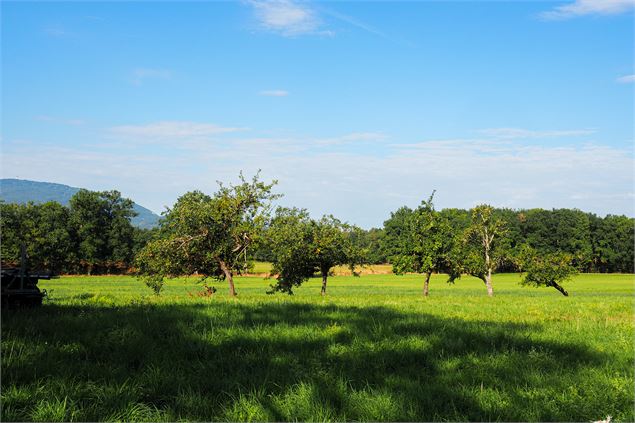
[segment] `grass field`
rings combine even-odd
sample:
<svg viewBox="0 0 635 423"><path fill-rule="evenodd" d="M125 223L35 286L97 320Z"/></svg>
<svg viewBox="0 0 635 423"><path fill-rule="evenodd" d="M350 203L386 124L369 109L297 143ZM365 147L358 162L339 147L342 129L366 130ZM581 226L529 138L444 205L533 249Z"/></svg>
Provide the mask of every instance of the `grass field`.
<svg viewBox="0 0 635 423"><path fill-rule="evenodd" d="M255 277L237 279L238 298L230 299L225 284L215 282L218 292L209 299L187 294L202 288L194 279L170 281L161 297L155 297L133 277L66 277L40 283L52 294L40 310L2 311L2 420L78 421L275 420L379 420L438 421L442 420L565 421L592 421L611 415L616 421L634 421L634 275L580 275L566 286L572 296L565 298L553 289L520 288L517 275L494 275L495 298L488 298L482 282L466 277L453 286L445 284L443 276L433 276L430 298L421 297L421 276L368 275L357 278L342 276L329 279L328 297L319 297L319 280L311 280L293 296L264 294L269 282Z"/></svg>

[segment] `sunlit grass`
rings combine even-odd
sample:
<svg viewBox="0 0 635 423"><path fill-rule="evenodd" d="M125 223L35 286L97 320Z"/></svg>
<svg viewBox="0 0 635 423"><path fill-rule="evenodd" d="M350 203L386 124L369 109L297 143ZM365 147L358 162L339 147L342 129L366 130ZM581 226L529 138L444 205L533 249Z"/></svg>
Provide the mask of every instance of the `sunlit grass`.
<svg viewBox="0 0 635 423"><path fill-rule="evenodd" d="M225 283L213 282L218 290L211 299L189 295L203 288L196 278L169 281L159 298L133 277L65 277L40 283L51 294L42 309L2 313L2 417L3 421L120 420L136 421L217 420L231 421L338 420L428 421L433 420L590 421L612 415L614 420L633 421L633 335L633 275L580 275L566 286L572 296L565 298L553 289L519 287L517 274L494 276L495 298L488 298L483 283L470 277L448 286L443 275L433 276L429 298L422 297L422 277L389 275L343 276L330 278L327 297L319 296L320 280L310 280L292 296L265 294L270 281L255 277L237 278L238 298L228 298Z"/></svg>

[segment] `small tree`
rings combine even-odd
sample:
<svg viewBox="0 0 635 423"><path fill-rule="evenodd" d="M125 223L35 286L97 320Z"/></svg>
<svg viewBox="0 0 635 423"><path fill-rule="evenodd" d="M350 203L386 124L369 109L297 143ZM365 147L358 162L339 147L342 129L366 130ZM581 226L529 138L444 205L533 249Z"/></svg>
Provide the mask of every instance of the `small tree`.
<svg viewBox="0 0 635 423"><path fill-rule="evenodd" d="M270 292L280 291L291 294L293 286L299 286L315 273L319 272L322 278L321 295L326 295L328 277L333 267L340 265L349 265L353 274L356 265L361 265L364 261L364 251L353 242L354 236L359 236L355 227L346 224L331 216L325 216L318 221L311 220L305 210L291 209L279 209L270 232L270 241L274 258L271 275L277 277L277 281Z"/></svg>
<svg viewBox="0 0 635 423"><path fill-rule="evenodd" d="M270 193L276 182L268 184L259 181L258 174L249 182L240 173L241 184L224 186L221 182L219 190L211 197L199 191L189 192L179 198L173 208L167 210L157 239L151 242L138 254L137 261L140 276L144 277L148 285L159 293L165 277L198 274L204 278L215 277L228 282L230 295L235 297L236 293L233 278L234 274L243 272L248 265L243 259L243 254L249 246L260 241L262 231L269 217L270 201L280 196Z"/></svg>
<svg viewBox="0 0 635 423"><path fill-rule="evenodd" d="M356 247L353 243L350 235L353 231L353 227L347 224L343 223L332 215L322 217L319 221L312 221L313 237L312 254L316 266L320 273L322 278L321 295L326 295L328 277L332 268L339 265L348 265L354 275L355 266L363 264L363 255Z"/></svg>
<svg viewBox="0 0 635 423"><path fill-rule="evenodd" d="M521 285L525 286L544 287L552 287L559 291L563 296L569 296L568 292L559 284L571 279L577 273L577 269L572 265L573 257L569 254L562 252L543 254L537 254L536 251L530 248L525 248L521 255L522 271L525 272L521 280Z"/></svg>
<svg viewBox="0 0 635 423"><path fill-rule="evenodd" d="M492 274L497 268L502 258L502 253L506 250L502 247L502 237L505 233L505 226L503 221L493 216L493 208L488 205L478 205L471 210L471 222L464 235L463 243L460 253L454 253L453 269L449 273L451 283L463 273L469 274L482 280L487 288L488 296L493 296Z"/></svg>
<svg viewBox="0 0 635 423"><path fill-rule="evenodd" d="M267 293L282 292L292 295L294 287L298 287L316 272L316 268L312 254L313 232L310 218L306 210L282 208L277 208L275 216L267 233L268 244L272 257L272 265L270 277L276 277L276 283L271 285L271 290Z"/></svg>
<svg viewBox="0 0 635 423"><path fill-rule="evenodd" d="M450 225L435 211L433 203L434 190L429 199L425 201L407 217L407 225L408 229L401 234L403 241L396 244L401 246L397 253L392 259L394 272L399 275L408 272L421 273L425 275L423 293L424 297L429 295L429 282L433 272L439 272L446 269L447 255L451 248L454 237Z"/></svg>

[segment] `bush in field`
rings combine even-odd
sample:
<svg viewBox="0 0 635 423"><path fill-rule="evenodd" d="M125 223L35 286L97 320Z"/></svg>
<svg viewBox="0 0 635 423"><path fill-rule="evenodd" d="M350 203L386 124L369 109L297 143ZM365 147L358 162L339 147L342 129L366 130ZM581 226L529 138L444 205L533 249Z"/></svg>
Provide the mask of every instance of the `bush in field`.
<svg viewBox="0 0 635 423"><path fill-rule="evenodd" d="M236 292L233 280L234 274L243 272L247 267L247 262L242 259L247 248L259 242L261 237L261 233L269 218L270 201L279 196L270 193L275 181L270 184L260 182L257 175L250 181L245 180L241 173L239 185L221 186L212 197L199 191L189 192L179 198L173 208L167 210L156 240L150 242L137 256L137 264L139 274L156 293L160 293L164 277L198 274L204 278L215 277L228 282L230 295L235 296Z"/></svg>

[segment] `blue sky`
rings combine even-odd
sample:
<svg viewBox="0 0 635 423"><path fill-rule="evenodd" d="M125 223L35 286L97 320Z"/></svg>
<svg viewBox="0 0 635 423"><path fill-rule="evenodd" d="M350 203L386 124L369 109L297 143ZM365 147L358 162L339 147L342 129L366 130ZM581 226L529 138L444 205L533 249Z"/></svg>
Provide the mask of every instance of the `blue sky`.
<svg viewBox="0 0 635 423"><path fill-rule="evenodd" d="M2 2L2 176L56 182L98 190L115 189L159 213L187 190L215 191L217 180L235 181L241 169L249 176L261 168L264 179L279 179L278 191L286 195L279 203L307 208L315 217L327 212L364 227L379 226L398 206L414 206L436 189L437 208L469 207L482 202L513 208L573 207L601 214L634 214L634 0L574 0L558 2L296 2L292 1L182 2Z"/></svg>

